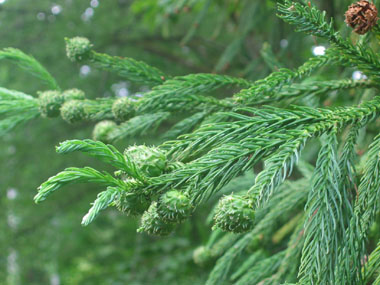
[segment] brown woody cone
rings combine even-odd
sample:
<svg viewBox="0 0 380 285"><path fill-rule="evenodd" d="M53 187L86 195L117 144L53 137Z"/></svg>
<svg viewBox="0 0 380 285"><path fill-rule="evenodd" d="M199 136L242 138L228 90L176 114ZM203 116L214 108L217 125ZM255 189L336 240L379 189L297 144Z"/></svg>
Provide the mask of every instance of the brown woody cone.
<svg viewBox="0 0 380 285"><path fill-rule="evenodd" d="M345 15L345 21L347 25L354 29L354 33L355 32L362 35L368 32L372 27L376 25L378 12L376 6L372 3L365 0L362 0L350 5Z"/></svg>

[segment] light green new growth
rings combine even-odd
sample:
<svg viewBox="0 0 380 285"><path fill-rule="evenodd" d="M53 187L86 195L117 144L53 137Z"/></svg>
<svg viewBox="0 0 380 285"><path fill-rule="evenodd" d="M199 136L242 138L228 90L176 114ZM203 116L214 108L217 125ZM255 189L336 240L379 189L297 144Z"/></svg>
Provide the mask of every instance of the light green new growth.
<svg viewBox="0 0 380 285"><path fill-rule="evenodd" d="M97 67L109 71L114 72L123 77L125 77L134 82L142 82L154 85L161 84L165 79L164 74L156 68L152 67L145 63L140 61L137 61L131 58L124 58L98 53L92 50L93 46L87 38L76 37L71 39L66 38L66 49L68 58L72 61L88 61Z"/></svg>
<svg viewBox="0 0 380 285"><path fill-rule="evenodd" d="M24 53L21 50L13 48L7 48L0 51L0 59L5 59L15 63L20 67L24 69L31 74L41 80L50 88L56 90L60 90L60 88L52 75L33 57Z"/></svg>

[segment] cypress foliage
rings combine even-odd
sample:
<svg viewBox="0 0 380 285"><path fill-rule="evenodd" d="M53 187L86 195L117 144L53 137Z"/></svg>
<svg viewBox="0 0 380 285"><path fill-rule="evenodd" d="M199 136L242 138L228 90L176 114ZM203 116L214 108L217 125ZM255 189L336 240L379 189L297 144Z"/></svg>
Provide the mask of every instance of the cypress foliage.
<svg viewBox="0 0 380 285"><path fill-rule="evenodd" d="M78 183L94 183L103 187L82 222L86 227L110 206L129 216L141 215L140 232L162 236L170 235L179 224L191 217L207 201L214 201L212 234L209 243L198 248L194 253L194 261L202 266L215 262L206 284L278 284L289 282L304 284L365 284L372 281L379 285L380 245L371 252L367 244L370 229L379 213L380 179L380 137L365 133L373 141L364 157L359 157L355 150L360 132L368 130L380 116L380 96L360 97L363 92L380 88L380 58L378 54L378 29L371 18L371 30L355 43L336 30L333 19L327 20L326 14L309 2L285 0L277 5L278 16L299 31L330 42L325 55L311 58L297 68L274 68L277 64L267 46L261 53L274 70L268 77L255 81L221 74L205 73L171 76L144 62L96 52L89 39L78 37L66 40L67 57L72 61L84 62L150 88L142 97L86 99L82 90L61 91L53 77L33 58L15 49L0 50L0 57L13 61L46 83L51 90L41 92L38 98L5 88L0 88L0 135L31 119L60 117L71 124L81 121L97 122L92 139L64 141L55 150L60 154L81 152L114 167L115 174L88 167L70 167L43 182L34 199L39 204L60 188ZM367 77L360 80L335 78L330 80L307 80L311 73L332 65L359 70ZM316 107L303 102L332 92L354 90L359 103L341 105L337 103L332 107ZM136 145L128 147L123 153L111 144L116 141L153 133L158 129L166 131L159 136L163 143L156 146ZM241 39L248 34L255 22L252 18L249 22L239 23L239 38L227 48L215 69L222 72L223 66L234 58L241 48ZM317 148L315 168L309 164L314 161L303 154L308 147ZM202 22L211 1L205 1L194 23ZM256 174L242 187L227 188L237 181L242 182L253 169ZM189 30L182 42L187 42L194 36L196 25ZM219 89L231 95L225 98L213 96ZM249 11L257 11L259 4L254 3ZM269 242L276 250L267 250Z"/></svg>

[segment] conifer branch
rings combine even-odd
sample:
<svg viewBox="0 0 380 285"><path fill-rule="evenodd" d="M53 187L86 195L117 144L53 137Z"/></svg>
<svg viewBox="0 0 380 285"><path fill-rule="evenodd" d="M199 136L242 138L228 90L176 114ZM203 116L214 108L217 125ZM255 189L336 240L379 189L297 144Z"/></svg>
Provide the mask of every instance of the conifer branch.
<svg viewBox="0 0 380 285"><path fill-rule="evenodd" d="M282 191L277 192L267 205L257 211L256 218L257 223L252 231L248 232L239 239L232 248L228 249L224 255L220 258L218 260L215 266L210 274L206 284L208 285L221 284L226 279L231 267L234 262L243 252L256 236L260 233L270 234L278 221L296 208L305 203L308 194L308 190L305 184L305 181L300 180L297 185L287 184Z"/></svg>
<svg viewBox="0 0 380 285"><path fill-rule="evenodd" d="M40 116L37 100L31 96L18 91L10 90L4 88L0 88L0 135L3 135L8 132L12 130L18 126L23 124L31 120Z"/></svg>
<svg viewBox="0 0 380 285"><path fill-rule="evenodd" d="M363 234L365 234L368 229L370 225L374 220L378 207L377 201L379 201L380 193L380 182L379 177L380 163L380 159L379 155L380 151L380 136L377 136L374 141L370 146L368 153L368 162L365 166L363 175L361 179L358 191L359 193L358 199L357 203L355 207L355 212L358 217L360 217L360 223Z"/></svg>
<svg viewBox="0 0 380 285"><path fill-rule="evenodd" d="M45 182L38 188L38 194L34 198L35 202L39 203L45 200L50 194L64 186L71 184L78 183L94 183L103 185L108 186L116 186L123 187L124 183L120 180L113 178L109 173L105 172L101 172L89 167L81 168L70 167L50 178Z"/></svg>
<svg viewBox="0 0 380 285"><path fill-rule="evenodd" d="M71 39L66 38L66 49L68 58L73 61L83 61L90 62L98 68L117 73L120 76L124 77L133 82L138 82L153 85L162 84L165 80L165 76L163 72L156 68L149 65L144 62L135 60L131 58L125 58L99 53L92 50L93 47L87 38L76 37Z"/></svg>
<svg viewBox="0 0 380 285"><path fill-rule="evenodd" d="M269 257L262 260L256 264L244 275L238 280L234 284L240 285L249 284L258 284L259 282L275 273L281 265L281 262L284 258L286 254L286 250L284 250ZM267 283L262 283L265 284Z"/></svg>
<svg viewBox="0 0 380 285"><path fill-rule="evenodd" d="M20 50L13 48L7 48L0 51L0 59L5 59L15 63L20 67L30 73L34 76L43 81L50 88L54 90L60 90L59 86L54 78L35 58L31 56L26 54Z"/></svg>
<svg viewBox="0 0 380 285"><path fill-rule="evenodd" d="M300 282L323 283L335 282L337 273L336 268L338 261L339 249L343 247L345 228L349 218L343 214L346 204L340 192L340 172L337 155L337 145L336 130L333 129L327 136L325 145L322 148L319 155L315 172L313 179L313 186L308 199L306 207L308 215L305 225L305 241L302 253L301 264L299 272Z"/></svg>
<svg viewBox="0 0 380 285"><path fill-rule="evenodd" d="M101 211L109 207L115 199L115 197L121 192L120 188L116 187L108 187L107 190L99 193L96 200L94 202L88 213L83 217L82 221L82 225L86 226L92 222L99 214Z"/></svg>
<svg viewBox="0 0 380 285"><path fill-rule="evenodd" d="M297 70L293 71L289 69L283 68L276 72L271 73L270 75L263 79L258 80L250 87L239 92L234 95L234 99L238 102L255 103L256 100L264 102L269 99L277 93L281 91L282 86L289 84L297 78L301 78L309 73L314 70L322 66L327 65L330 61L334 61L338 60L338 56L331 56L330 54L322 56L316 58L312 58L305 62L303 65L299 66Z"/></svg>
<svg viewBox="0 0 380 285"><path fill-rule="evenodd" d="M199 125L208 114L208 112L200 112L193 114L193 115L182 120L177 123L168 131L164 134L163 139L167 140L171 139L175 139L179 136L183 134L189 133L198 125Z"/></svg>
<svg viewBox="0 0 380 285"><path fill-rule="evenodd" d="M358 270L358 263L365 257L366 251L365 245L367 238L370 225L374 222L378 209L378 203L380 195L380 182L378 178L379 177L380 161L379 157L380 149L380 136L378 135L370 146L367 156L367 162L364 168L364 172L361 178L358 190L357 189L358 194L354 210L354 215L351 220L348 235L349 255L357 261L351 275L356 281L357 279L361 281L365 278L360 270Z"/></svg>
<svg viewBox="0 0 380 285"><path fill-rule="evenodd" d="M342 153L339 160L339 166L341 171L340 186L340 192L342 195L342 201L344 202L343 215L351 218L351 222L346 228L344 240L345 242L340 249L339 255L339 259L336 271L337 283L347 283L351 282L360 283L362 282L361 270L362 266L360 258L351 258L354 256L361 256L356 251L356 244L359 239L360 241L360 235L353 222L356 218L353 212L353 206L351 201L355 200L356 192L355 193L356 181L356 171L354 162L355 154L355 146L361 126L360 124L351 127L343 147Z"/></svg>
<svg viewBox="0 0 380 285"><path fill-rule="evenodd" d="M136 165L130 157L122 154L112 145L107 145L99 141L93 141L88 139L86 140L74 140L66 141L60 144L56 149L57 153L64 154L70 153L75 151L79 151L85 153L111 165L125 172L132 177L143 181L143 176Z"/></svg>
<svg viewBox="0 0 380 285"><path fill-rule="evenodd" d="M278 4L279 17L291 24L296 26L297 31L303 32L328 39L333 44L333 48L330 49L330 53L340 57L340 61L345 62L345 65L354 66L368 75L377 78L380 65L380 61L379 59L370 48L364 48L364 45L358 44L356 48L348 41L342 38L334 29L332 19L329 24L326 19L326 13L319 11L316 7L294 2L290 0L285 0L284 4Z"/></svg>
<svg viewBox="0 0 380 285"><path fill-rule="evenodd" d="M142 136L155 131L160 125L164 121L170 117L170 113L166 112L158 112L156 113L137 116L115 127L108 135L108 141L115 142L127 138L136 137L134 136L140 135Z"/></svg>
<svg viewBox="0 0 380 285"><path fill-rule="evenodd" d="M230 77L231 76L212 74L200 74L192 74L184 76L175 77L172 79L166 81L161 85L154 87L153 90L144 95L138 104L138 112L153 112L166 110L170 111L179 110L191 110L199 104L204 103L207 105L221 107L231 107L231 103L225 100L218 100L211 97L199 96L199 94L208 93L222 87L236 87L247 88L253 84L245 79Z"/></svg>
<svg viewBox="0 0 380 285"><path fill-rule="evenodd" d="M375 281L371 284L376 284L376 285L380 284L380 276L379 272L380 264L380 242L378 242L377 247L373 250L369 256L368 261L365 265L365 278L364 282L369 283L373 277L376 277Z"/></svg>

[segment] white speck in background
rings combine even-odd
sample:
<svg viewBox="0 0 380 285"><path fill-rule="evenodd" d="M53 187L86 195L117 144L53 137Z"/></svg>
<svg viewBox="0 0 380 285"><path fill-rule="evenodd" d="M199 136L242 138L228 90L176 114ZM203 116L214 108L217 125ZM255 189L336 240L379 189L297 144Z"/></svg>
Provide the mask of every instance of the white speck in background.
<svg viewBox="0 0 380 285"><path fill-rule="evenodd" d="M367 76L365 75L360 71L354 71L352 75L352 79L354 80L358 80L367 79Z"/></svg>
<svg viewBox="0 0 380 285"><path fill-rule="evenodd" d="M84 77L88 76L91 71L91 67L87 65L82 65L84 66L81 66L80 70L80 74L83 78Z"/></svg>
<svg viewBox="0 0 380 285"><path fill-rule="evenodd" d="M57 15L61 13L62 9L63 8L59 5L56 4L52 6L51 10L52 14Z"/></svg>
<svg viewBox="0 0 380 285"><path fill-rule="evenodd" d="M87 21L91 19L90 18L94 15L94 9L92 8L87 8L84 13L83 13L81 17L83 21Z"/></svg>
<svg viewBox="0 0 380 285"><path fill-rule="evenodd" d="M281 49L282 48L286 48L288 45L289 44L287 39L282 39L280 42Z"/></svg>
<svg viewBox="0 0 380 285"><path fill-rule="evenodd" d="M324 46L314 46L312 49L313 54L316 56L320 56L325 55L326 49L326 47Z"/></svg>
<svg viewBox="0 0 380 285"><path fill-rule="evenodd" d="M37 19L40 21L46 20L45 19L46 17L45 13L41 12L40 11L37 15Z"/></svg>
<svg viewBox="0 0 380 285"><path fill-rule="evenodd" d="M9 188L7 191L7 197L9 200L13 200L17 197L18 193L16 189L12 188Z"/></svg>
<svg viewBox="0 0 380 285"><path fill-rule="evenodd" d="M90 5L92 5L90 6L94 8L98 7L99 3L99 1L97 0L91 0Z"/></svg>

